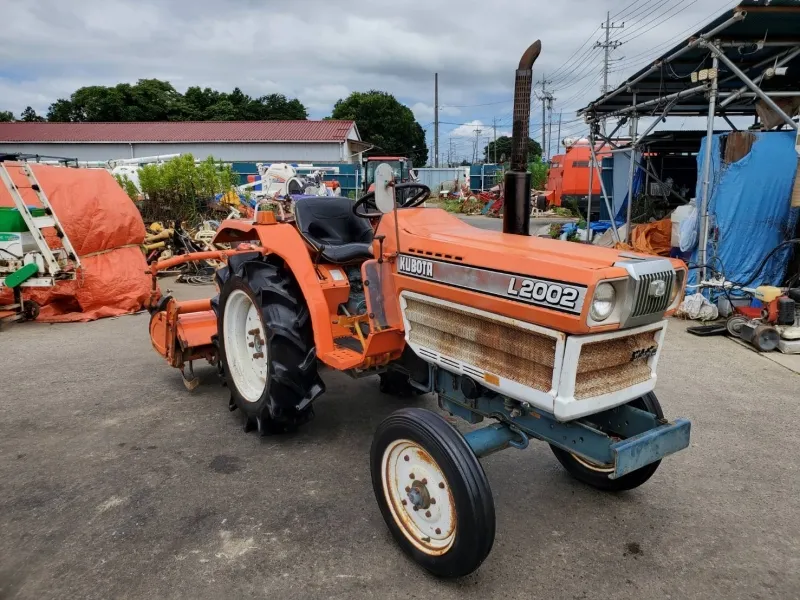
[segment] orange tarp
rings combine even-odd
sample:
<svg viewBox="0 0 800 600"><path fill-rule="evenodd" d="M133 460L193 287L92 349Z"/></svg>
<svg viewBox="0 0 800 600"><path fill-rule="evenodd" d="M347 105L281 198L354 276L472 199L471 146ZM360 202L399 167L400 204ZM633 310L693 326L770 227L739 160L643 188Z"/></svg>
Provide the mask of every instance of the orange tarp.
<svg viewBox="0 0 800 600"><path fill-rule="evenodd" d="M616 244L616 248L655 255L669 256L671 247L671 241L672 225L671 220L668 218L650 223L634 226L631 237L631 245L620 243Z"/></svg>
<svg viewBox="0 0 800 600"><path fill-rule="evenodd" d="M50 322L85 321L135 312L142 308L149 294L150 278L144 273L148 266L139 247L145 236L145 227L138 209L116 182L112 175L103 169L79 169L42 165L31 165L33 170L81 261L81 268L75 281L58 281L55 288L23 288L23 297L38 302L42 307L39 320ZM23 173L14 163L5 163L13 180L21 189L22 197L28 206L40 206ZM0 206L14 206L7 190L0 185ZM54 229L44 230L51 247L60 247ZM0 304L10 303L11 291L3 290L0 294Z"/></svg>

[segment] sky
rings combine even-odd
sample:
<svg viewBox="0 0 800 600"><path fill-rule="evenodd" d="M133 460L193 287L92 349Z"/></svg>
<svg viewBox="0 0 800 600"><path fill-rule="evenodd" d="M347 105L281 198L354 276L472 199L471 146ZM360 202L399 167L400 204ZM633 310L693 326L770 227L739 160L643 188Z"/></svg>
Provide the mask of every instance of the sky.
<svg viewBox="0 0 800 600"><path fill-rule="evenodd" d="M546 80L553 95L553 140L558 140L558 114L562 115L561 138L582 135L587 129L575 111L600 95L603 75L603 49L594 45L605 37L602 27L608 10L615 26L610 37L621 44L610 52L609 84L612 88L715 16L739 3L735 0L560 0L556 2L441 0L394 2L383 0L295 0L279 2L272 0L38 0L31 2L0 0L3 30L0 40L0 109L20 113L28 104L43 115L51 103L86 85L112 85L144 78L168 79L180 92L193 85L229 91L237 86L253 97L276 92L301 99L314 119L330 115L333 104L353 91L387 90L412 109L432 145L434 112L434 73L439 72L440 156L471 159L477 133L480 153L497 126L497 135L510 135L514 71L523 51L536 39L542 40L542 52L534 67L534 81ZM534 139L542 137L541 103L534 98L531 129Z"/></svg>

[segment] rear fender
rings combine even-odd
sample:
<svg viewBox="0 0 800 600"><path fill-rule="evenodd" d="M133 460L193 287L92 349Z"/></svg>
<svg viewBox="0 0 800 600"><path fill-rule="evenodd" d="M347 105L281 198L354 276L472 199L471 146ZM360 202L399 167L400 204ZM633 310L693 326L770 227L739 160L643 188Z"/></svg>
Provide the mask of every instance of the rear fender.
<svg viewBox="0 0 800 600"><path fill-rule="evenodd" d="M329 308L306 244L294 225L283 223L268 225L255 225L251 222L239 220L225 220L214 239L214 243L234 243L258 240L267 254L273 254L281 258L292 273L299 286L309 310L312 321L315 345L318 356L334 351L334 345Z"/></svg>

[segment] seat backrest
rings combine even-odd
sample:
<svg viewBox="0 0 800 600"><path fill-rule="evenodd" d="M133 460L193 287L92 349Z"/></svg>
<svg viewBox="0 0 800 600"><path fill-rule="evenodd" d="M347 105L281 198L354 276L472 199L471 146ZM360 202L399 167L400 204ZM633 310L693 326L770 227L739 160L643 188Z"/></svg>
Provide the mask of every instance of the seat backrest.
<svg viewBox="0 0 800 600"><path fill-rule="evenodd" d="M307 196L296 199L294 206L295 218L298 228L304 236L318 246L330 245L335 246L357 242L364 243L371 243L374 233L369 221L353 214L352 209L354 202L346 197L314 196Z"/></svg>

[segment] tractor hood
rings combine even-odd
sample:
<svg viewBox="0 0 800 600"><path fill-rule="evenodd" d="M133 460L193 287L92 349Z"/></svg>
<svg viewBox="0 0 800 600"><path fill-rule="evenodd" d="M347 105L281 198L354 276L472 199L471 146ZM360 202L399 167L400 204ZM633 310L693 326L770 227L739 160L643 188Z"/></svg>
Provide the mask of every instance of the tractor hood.
<svg viewBox="0 0 800 600"><path fill-rule="evenodd" d="M425 253L432 252L442 259L445 253L459 258L446 259L483 267L532 275L543 275L542 271L556 270L560 274L559 279L569 279L569 274L574 272L573 279L581 281L598 277L587 273L603 269L615 269L613 264L630 258L631 254L612 249L538 237L511 235L498 231L477 228L442 210L434 209L400 211L401 241L401 251L416 253L421 250ZM609 274L604 274L599 278L607 278ZM621 270L617 276L625 275Z"/></svg>
<svg viewBox="0 0 800 600"><path fill-rule="evenodd" d="M675 268L683 268L678 261L570 242L512 234L477 228L440 209L415 208L397 211L399 230L399 255L396 267L396 285L398 292L405 290L531 323L542 324L559 331L574 334L642 325L662 318L675 280ZM602 281L611 281L617 291L620 309L625 308L619 319L594 323L589 318L589 309L597 284ZM394 253L395 215L389 212L381 220L378 233L385 234L384 252Z"/></svg>

